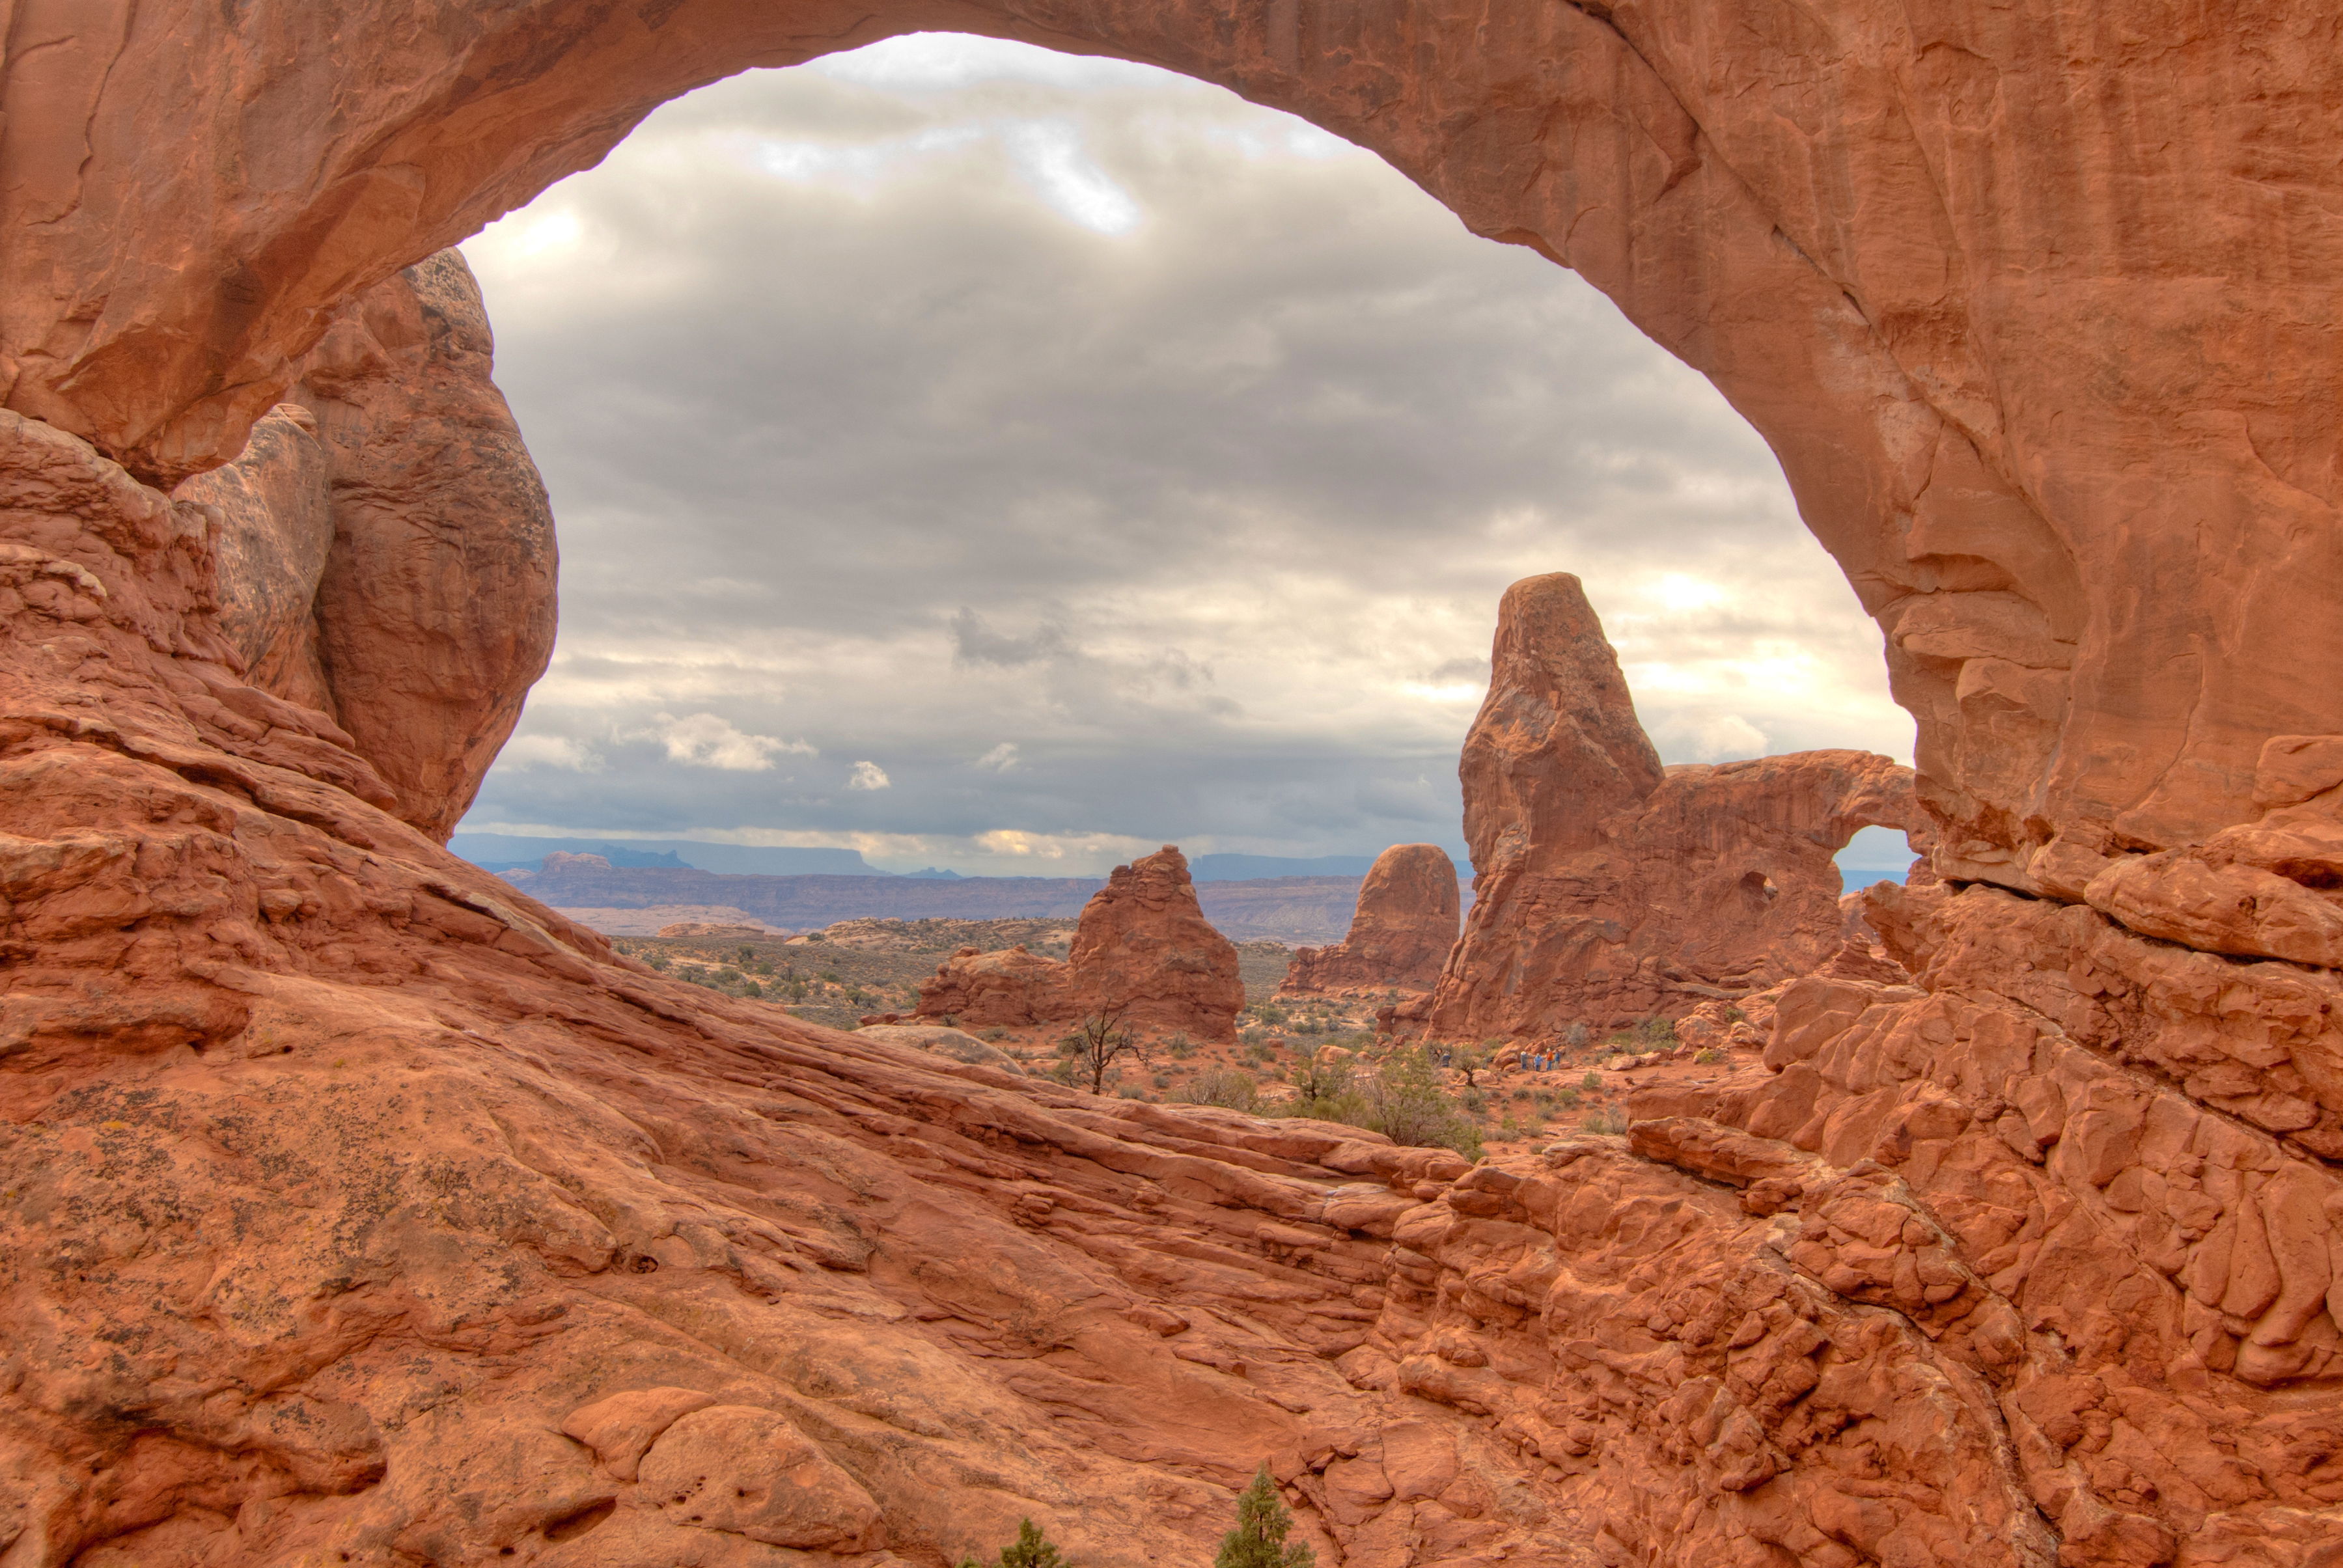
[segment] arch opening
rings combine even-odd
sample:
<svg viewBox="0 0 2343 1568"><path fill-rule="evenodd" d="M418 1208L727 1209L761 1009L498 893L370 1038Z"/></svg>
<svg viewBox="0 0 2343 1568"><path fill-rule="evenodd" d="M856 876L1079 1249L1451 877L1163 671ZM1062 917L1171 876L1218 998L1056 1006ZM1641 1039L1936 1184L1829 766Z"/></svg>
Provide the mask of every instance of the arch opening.
<svg viewBox="0 0 2343 1568"><path fill-rule="evenodd" d="M1190 78L988 40L925 35L709 87L656 114L598 169L564 184L467 246L498 327L498 373L564 518L564 648L468 825L479 833L729 838L857 849L883 869L1089 875L1157 841L1299 859L1441 840L1461 863L1454 759L1486 679L1489 625L1506 583L1556 564L1587 575L1666 758L1695 762L1841 744L1905 754L1905 722L1878 686L1875 634L1797 519L1775 461L1738 414L1570 274L1473 236L1376 156ZM866 760L886 787L852 787Z"/></svg>

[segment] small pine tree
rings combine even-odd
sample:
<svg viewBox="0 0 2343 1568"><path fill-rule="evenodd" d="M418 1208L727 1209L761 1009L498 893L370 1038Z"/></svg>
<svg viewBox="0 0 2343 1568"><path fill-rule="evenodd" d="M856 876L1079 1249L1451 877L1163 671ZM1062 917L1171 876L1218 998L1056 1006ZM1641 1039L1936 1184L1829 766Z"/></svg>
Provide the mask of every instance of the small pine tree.
<svg viewBox="0 0 2343 1568"><path fill-rule="evenodd" d="M1215 1568L1314 1568L1314 1554L1307 1543L1285 1542L1292 1522L1291 1512L1284 1506L1264 1463L1239 1500L1236 1525L1222 1539L1215 1558Z"/></svg>
<svg viewBox="0 0 2343 1568"><path fill-rule="evenodd" d="M999 1556L1000 1568L1072 1568L1071 1563L1029 1517L1021 1519L1017 1540L1001 1550ZM981 1568L971 1558L961 1568Z"/></svg>

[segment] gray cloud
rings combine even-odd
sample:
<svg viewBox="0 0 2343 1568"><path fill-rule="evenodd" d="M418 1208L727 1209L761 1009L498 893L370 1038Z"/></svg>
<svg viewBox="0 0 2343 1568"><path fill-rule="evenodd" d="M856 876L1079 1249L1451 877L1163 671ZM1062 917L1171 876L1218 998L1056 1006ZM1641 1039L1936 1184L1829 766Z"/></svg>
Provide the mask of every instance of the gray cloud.
<svg viewBox="0 0 2343 1568"><path fill-rule="evenodd" d="M468 246L498 329L498 373L552 490L565 548L561 645L470 823L854 844L893 864L1071 871L1157 843L1300 854L1370 850L1403 838L1459 845L1454 756L1478 699L1498 595L1521 575L1567 568L1585 578L1664 756L1687 760L1836 743L1906 752L1910 723L1886 699L1876 631L1795 515L1771 454L1708 386L1647 342L1579 280L1527 252L1479 240L1387 166L1286 117L1147 68L964 40L910 39L798 69L738 76L659 111L611 156ZM890 787L852 787L866 762Z"/></svg>

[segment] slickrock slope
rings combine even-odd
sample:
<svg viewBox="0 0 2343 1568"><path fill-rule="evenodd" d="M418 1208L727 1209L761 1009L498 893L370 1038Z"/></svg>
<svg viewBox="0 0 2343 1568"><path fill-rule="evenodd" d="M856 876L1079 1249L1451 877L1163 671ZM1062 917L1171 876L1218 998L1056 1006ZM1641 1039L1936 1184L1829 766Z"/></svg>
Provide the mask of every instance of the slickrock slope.
<svg viewBox="0 0 2343 1568"><path fill-rule="evenodd" d="M1363 883L1349 932L1340 944L1298 950L1279 994L1282 996L1390 990L1427 991L1437 980L1459 930L1459 892L1455 868L1445 851L1432 844L1392 846L1380 855Z"/></svg>
<svg viewBox="0 0 2343 1568"><path fill-rule="evenodd" d="M466 811L551 653L558 555L545 488L491 375L494 344L478 291L460 254L447 249L386 279L334 312L325 337L297 367L299 379L236 462L186 481L176 497L219 508L224 628L256 688L332 716L391 788L400 817L443 841Z"/></svg>
<svg viewBox="0 0 2343 1568"><path fill-rule="evenodd" d="M961 948L920 989L919 1016L953 1019L962 1025L1021 1027L1111 1014L1146 1034L1182 1031L1210 1042L1230 1040L1245 999L1235 947L1204 919L1182 855L1167 845L1157 853L1114 869L1106 885L1083 908L1067 961L1033 954L1021 945L993 953Z"/></svg>
<svg viewBox="0 0 2343 1568"><path fill-rule="evenodd" d="M1862 826L1890 825L1928 834L1906 769L1872 753L1831 749L1714 766L1662 767L1639 724L1615 657L1575 576L1552 573L1513 585L1501 604L1489 692L1465 743L1461 770L1477 895L1464 929L1430 999L1401 1006L1401 1020L1447 1039L1554 1038L1575 1022L1604 1029L1654 1014L1680 1015L1707 1000L1754 991L1818 968L1841 948L1845 937L1835 856Z"/></svg>

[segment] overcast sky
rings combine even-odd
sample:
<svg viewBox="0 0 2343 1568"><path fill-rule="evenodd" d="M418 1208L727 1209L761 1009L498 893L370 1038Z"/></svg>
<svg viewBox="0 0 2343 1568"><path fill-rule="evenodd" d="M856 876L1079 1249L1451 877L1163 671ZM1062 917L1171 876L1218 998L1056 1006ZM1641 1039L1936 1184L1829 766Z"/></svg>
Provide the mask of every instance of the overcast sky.
<svg viewBox="0 0 2343 1568"><path fill-rule="evenodd" d="M498 333L498 374L552 493L564 557L555 660L465 826L475 829L851 846L892 869L934 863L972 873L1089 874L1158 844L1287 855L1367 853L1409 839L1462 848L1454 760L1483 689L1498 595L1521 576L1564 568L1584 577L1664 758L1708 761L1823 746L1864 746L1909 760L1911 721L1887 699L1877 631L1796 516L1771 453L1705 382L1654 347L1572 273L1476 236L1385 164L1294 119L1151 68L932 35L723 83L661 109L612 156L466 244Z"/></svg>

